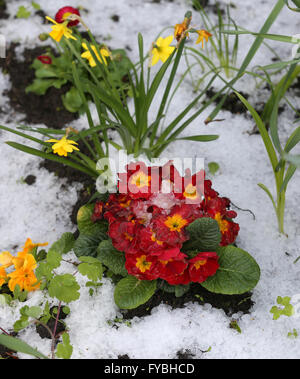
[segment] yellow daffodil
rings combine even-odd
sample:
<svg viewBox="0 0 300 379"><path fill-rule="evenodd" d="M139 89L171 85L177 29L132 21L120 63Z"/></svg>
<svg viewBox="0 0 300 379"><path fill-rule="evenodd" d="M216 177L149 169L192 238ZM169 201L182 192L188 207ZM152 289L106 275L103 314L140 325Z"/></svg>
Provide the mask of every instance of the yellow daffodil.
<svg viewBox="0 0 300 379"><path fill-rule="evenodd" d="M205 30L197 30L198 36L198 40L197 38L196 44L202 43L202 48L204 48L204 38L207 43L209 39L211 36L212 38L212 34Z"/></svg>
<svg viewBox="0 0 300 379"><path fill-rule="evenodd" d="M75 141L69 140L68 140L65 135L61 140L51 139L46 141L46 142L53 143L55 144L52 147L54 154L58 154L60 156L67 156L68 154L73 152L73 150L75 150L79 151L79 149L75 146L73 145L78 145Z"/></svg>
<svg viewBox="0 0 300 379"><path fill-rule="evenodd" d="M111 54L107 48L103 47L100 49L100 53L101 57L99 55L95 46L93 45L91 45L91 49L92 49L99 62L102 63L104 62L105 65L107 65L107 62L106 57L110 57ZM82 43L82 47L86 50L85 52L81 54L81 57L86 59L88 60L91 67L95 67L96 66L96 62L86 43Z"/></svg>
<svg viewBox="0 0 300 379"><path fill-rule="evenodd" d="M0 267L0 287L6 282L7 276L6 272L4 267L2 267L4 266Z"/></svg>
<svg viewBox="0 0 300 379"><path fill-rule="evenodd" d="M159 37L157 41L156 41L152 50L152 60L151 65L153 66L159 62L160 59L163 63L164 63L174 51L175 47L169 45L171 44L173 40L173 36L171 35L165 38Z"/></svg>
<svg viewBox="0 0 300 379"><path fill-rule="evenodd" d="M13 260L14 256L10 254L11 253L7 251L0 253L0 268L4 268L5 269L13 265Z"/></svg>
<svg viewBox="0 0 300 379"><path fill-rule="evenodd" d="M34 273L34 270L37 266L36 261L32 254L26 254L23 265L17 269L13 272L7 275L9 279L8 285L9 289L13 292L16 286L19 285L21 291L25 290L29 292L37 289L40 287L40 283L37 283L37 279Z"/></svg>
<svg viewBox="0 0 300 379"><path fill-rule="evenodd" d="M55 41L60 42L63 36L69 39L77 40L72 34L72 30L66 25L68 25L68 21L66 21L62 23L58 23L50 17L46 16L46 19L53 23L52 30L49 34Z"/></svg>

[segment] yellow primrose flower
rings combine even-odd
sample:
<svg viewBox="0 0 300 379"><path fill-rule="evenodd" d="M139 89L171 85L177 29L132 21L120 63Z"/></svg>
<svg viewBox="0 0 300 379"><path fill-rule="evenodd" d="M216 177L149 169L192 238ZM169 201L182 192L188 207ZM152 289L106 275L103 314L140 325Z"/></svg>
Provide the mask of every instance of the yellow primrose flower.
<svg viewBox="0 0 300 379"><path fill-rule="evenodd" d="M5 269L13 265L13 260L14 256L10 254L11 253L7 251L0 253L0 263L1 267L0 268L4 268Z"/></svg>
<svg viewBox="0 0 300 379"><path fill-rule="evenodd" d="M55 41L60 42L63 36L69 39L78 40L72 35L72 31L71 29L67 27L68 23L68 21L66 21L63 23L58 23L50 17L46 16L46 19L53 23L52 30L49 34Z"/></svg>
<svg viewBox="0 0 300 379"><path fill-rule="evenodd" d="M27 254L24 260L24 264L19 268L6 276L9 278L8 288L13 292L16 286L19 285L21 291L25 290L29 292L37 289L40 287L40 283L37 283L37 279L34 273L34 270L37 266L36 261L32 254Z"/></svg>
<svg viewBox="0 0 300 379"><path fill-rule="evenodd" d="M159 59L160 60L164 63L174 51L175 47L171 46L168 46L172 43L173 39L173 36L171 35L165 38L159 37L157 41L156 41L152 50L152 61L151 65L153 66L158 63Z"/></svg>
<svg viewBox="0 0 300 379"><path fill-rule="evenodd" d="M99 62L102 63L104 62L105 65L107 65L107 62L106 57L110 57L110 53L108 49L104 47L100 49L100 53L101 57L99 55L95 46L93 45L91 45L91 49L92 49ZM82 47L86 50L85 52L81 54L81 57L86 59L88 60L91 67L95 67L96 66L96 62L88 47L86 43L82 43Z"/></svg>
<svg viewBox="0 0 300 379"><path fill-rule="evenodd" d="M79 151L79 149L75 146L72 145L78 145L75 141L69 140L68 140L65 135L61 140L51 139L46 141L46 142L53 143L55 144L52 147L54 154L58 154L60 156L67 156L68 154L73 152L73 150L75 150Z"/></svg>
<svg viewBox="0 0 300 379"><path fill-rule="evenodd" d="M4 267L0 267L0 287L6 282L7 276L6 272Z"/></svg>
<svg viewBox="0 0 300 379"><path fill-rule="evenodd" d="M202 42L202 48L204 48L204 38L207 43L210 37L212 37L212 34L205 30L197 30L198 36L198 40L197 38L196 44L198 44Z"/></svg>

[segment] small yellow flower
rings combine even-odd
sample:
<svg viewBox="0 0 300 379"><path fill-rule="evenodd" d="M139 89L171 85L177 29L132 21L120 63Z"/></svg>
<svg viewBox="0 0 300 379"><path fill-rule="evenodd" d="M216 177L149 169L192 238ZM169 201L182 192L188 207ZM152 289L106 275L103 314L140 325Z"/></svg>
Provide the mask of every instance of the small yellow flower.
<svg viewBox="0 0 300 379"><path fill-rule="evenodd" d="M72 35L72 31L71 29L67 27L68 23L68 21L66 21L63 23L58 23L50 17L46 16L46 19L53 23L52 30L49 34L55 41L60 42L63 36L69 39L78 40Z"/></svg>
<svg viewBox="0 0 300 379"><path fill-rule="evenodd" d="M6 282L7 276L6 272L4 267L0 267L0 287Z"/></svg>
<svg viewBox="0 0 300 379"><path fill-rule="evenodd" d="M91 49L92 49L99 62L102 63L104 62L105 65L107 65L107 62L106 57L110 57L110 53L108 49L104 47L103 46L100 50L100 52L101 58L99 55L95 46L93 45L91 45ZM88 60L91 67L95 67L96 66L96 62L88 47L86 43L82 43L82 47L86 50L85 52L81 54L81 57L86 59Z"/></svg>
<svg viewBox="0 0 300 379"><path fill-rule="evenodd" d="M202 48L204 48L204 38L207 43L209 39L211 36L212 38L212 34L205 30L197 30L198 36L198 40L197 38L196 44L202 43Z"/></svg>
<svg viewBox="0 0 300 379"><path fill-rule="evenodd" d="M13 292L16 286L19 285L21 291L25 290L29 292L37 289L40 287L40 283L37 283L37 279L34 273L34 269L38 266L37 265L36 261L32 254L26 254L23 265L17 269L13 272L7 275L9 279L8 285L9 289Z"/></svg>
<svg viewBox="0 0 300 379"><path fill-rule="evenodd" d="M25 243L24 247L23 248L23 252L28 253L30 253L34 248L39 247L44 247L48 245L48 243L33 243L31 239L29 238L28 238Z"/></svg>
<svg viewBox="0 0 300 379"><path fill-rule="evenodd" d="M0 268L4 268L5 269L13 265L13 260L14 256L11 255L10 252L6 251L0 254L0 263L1 267Z"/></svg>
<svg viewBox="0 0 300 379"><path fill-rule="evenodd" d="M68 154L73 152L73 150L75 150L79 151L79 149L75 146L72 145L78 145L75 141L69 140L68 140L65 135L61 140L51 139L46 141L46 142L53 143L55 144L52 147L54 154L58 154L60 156L67 156Z"/></svg>
<svg viewBox="0 0 300 379"><path fill-rule="evenodd" d="M160 60L164 63L174 51L175 47L169 45L171 44L173 40L173 36L171 35L165 38L159 37L157 41L156 41L152 50L152 61L151 65L153 66L158 63L159 59Z"/></svg>
<svg viewBox="0 0 300 379"><path fill-rule="evenodd" d="M24 265L20 268L6 276L9 277L8 288L13 292L18 284L22 292L24 290L29 292L34 291L40 288L40 283L37 283L37 279L33 271L36 267L36 261L31 253L27 255L24 261Z"/></svg>

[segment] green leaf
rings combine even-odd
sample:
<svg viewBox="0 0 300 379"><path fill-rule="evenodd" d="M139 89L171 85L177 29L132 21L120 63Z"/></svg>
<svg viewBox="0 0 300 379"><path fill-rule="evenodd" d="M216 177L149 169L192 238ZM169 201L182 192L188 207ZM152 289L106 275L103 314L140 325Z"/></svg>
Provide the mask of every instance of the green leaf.
<svg viewBox="0 0 300 379"><path fill-rule="evenodd" d="M284 315L288 317L292 316L294 313L294 307L290 304L291 298L289 297L285 297L283 298L279 296L277 298L277 304L281 306L282 307L274 306L272 307L270 311L273 315L273 320L277 320L278 319L282 316Z"/></svg>
<svg viewBox="0 0 300 379"><path fill-rule="evenodd" d="M221 233L217 221L211 218L205 218L199 218L189 225L186 229L190 236L190 240L183 245L183 251L190 251L194 250L198 252L216 251L221 241Z"/></svg>
<svg viewBox="0 0 300 379"><path fill-rule="evenodd" d="M0 294L0 306L6 305L10 305L10 304L12 300L12 299L11 295L7 294Z"/></svg>
<svg viewBox="0 0 300 379"><path fill-rule="evenodd" d="M29 324L28 316L21 316L20 319L15 322L13 326L15 332L18 332L26 328Z"/></svg>
<svg viewBox="0 0 300 379"><path fill-rule="evenodd" d="M52 154L48 154L44 152L37 149L32 148L25 145L14 142L7 141L6 144L16 149L32 155L37 156L41 158L50 160L64 164L91 176L93 177L97 177L98 175L96 172L87 167L80 164L76 163L71 160L70 159L59 156ZM0 128L5 130L3 126ZM15 134L19 134L20 133L14 132ZM29 137L24 137L27 138Z"/></svg>
<svg viewBox="0 0 300 379"><path fill-rule="evenodd" d="M35 272L37 279L40 280L44 278L48 281L52 279L53 275L52 270L53 270L53 266L52 265L45 262L40 262Z"/></svg>
<svg viewBox="0 0 300 379"><path fill-rule="evenodd" d="M47 255L47 262L49 265L49 269L51 269L51 270L59 267L61 263L62 258L61 254L54 250L52 250L50 249Z"/></svg>
<svg viewBox="0 0 300 379"><path fill-rule="evenodd" d="M32 92L38 95L45 95L48 89L54 85L55 79L46 79L36 78L31 85L27 86L25 92L27 93Z"/></svg>
<svg viewBox="0 0 300 379"><path fill-rule="evenodd" d="M62 234L61 238L52 245L49 251L54 251L62 255L66 254L72 250L74 246L75 240L73 234L69 232Z"/></svg>
<svg viewBox="0 0 300 379"><path fill-rule="evenodd" d="M217 135L194 135L196 136L183 137L174 139L174 141L183 140L191 141L202 142L208 142L213 141L219 138L219 136Z"/></svg>
<svg viewBox="0 0 300 379"><path fill-rule="evenodd" d="M32 7L36 10L40 10L41 8L39 4L33 1L31 3Z"/></svg>
<svg viewBox="0 0 300 379"><path fill-rule="evenodd" d="M60 301L67 303L69 303L76 300L80 297L80 293L78 292L80 288L75 278L70 274L66 274L62 275L58 275L53 278L50 282L48 289L49 294L51 297L55 297Z"/></svg>
<svg viewBox="0 0 300 379"><path fill-rule="evenodd" d="M98 230L101 233L109 231L108 230L108 225L106 221L98 221L95 223L91 220L94 209L94 204L89 204L80 208L77 215L77 222L78 230L83 234L98 234Z"/></svg>
<svg viewBox="0 0 300 379"><path fill-rule="evenodd" d="M111 240L107 240L101 242L97 250L98 254L97 257L99 260L101 262L112 271L115 275L119 275L126 276L128 275L127 271L125 267L125 253L121 252L114 248L114 247Z"/></svg>
<svg viewBox="0 0 300 379"><path fill-rule="evenodd" d="M7 347L10 350L26 354L42 359L49 359L37 350L33 348L26 343L21 340L14 337L8 336L4 334L0 335L0 344Z"/></svg>
<svg viewBox="0 0 300 379"><path fill-rule="evenodd" d="M152 281L146 281L140 280L135 277L131 276L127 276L127 277L119 281L115 288L114 297L116 305L121 309L133 309L147 302L154 294L156 290L157 286L156 280Z"/></svg>
<svg viewBox="0 0 300 379"><path fill-rule="evenodd" d="M211 292L223 294L227 295L242 294L251 290L257 285L260 277L260 268L252 256L242 249L230 245L225 247L221 247L216 251L219 257L219 268L214 276L208 278L205 282L201 283L202 286Z"/></svg>
<svg viewBox="0 0 300 379"><path fill-rule="evenodd" d="M89 280L96 282L102 278L103 272L102 264L101 263L98 259L90 257L80 257L79 259L85 263L81 263L78 267L78 271L84 276L87 276Z"/></svg>
<svg viewBox="0 0 300 379"><path fill-rule="evenodd" d="M42 311L41 307L36 306L32 306L32 307L27 308L25 312L27 316L35 319L39 319L39 318L41 315L43 311Z"/></svg>
<svg viewBox="0 0 300 379"><path fill-rule="evenodd" d="M20 19L21 18L22 18L26 19L30 17L31 13L30 10L29 12L25 6L20 6L18 9L16 16L16 17Z"/></svg>
<svg viewBox="0 0 300 379"><path fill-rule="evenodd" d="M59 344L58 343L56 354L57 357L63 359L70 359L71 357L73 352L73 348L71 344L70 343L70 338L68 334L69 333L63 333L62 338L63 342Z"/></svg>
<svg viewBox="0 0 300 379"><path fill-rule="evenodd" d="M109 239L108 238L108 234L104 231L97 231L96 233L92 234L82 234L82 232L76 241L74 247L74 251L77 257L88 256L96 257L97 255L97 249L101 241Z"/></svg>
<svg viewBox="0 0 300 379"><path fill-rule="evenodd" d="M83 102L80 95L79 91L74 87L72 87L67 93L62 96L62 100L65 107L69 112L74 113L78 112L83 106Z"/></svg>
<svg viewBox="0 0 300 379"><path fill-rule="evenodd" d="M209 164L208 162L208 168L210 172L212 175L216 174L219 170L220 167L218 163L214 162L210 162Z"/></svg>
<svg viewBox="0 0 300 379"><path fill-rule="evenodd" d="M176 285L175 288L175 295L176 297L180 297L187 293L189 291L190 287L189 283L188 285Z"/></svg>

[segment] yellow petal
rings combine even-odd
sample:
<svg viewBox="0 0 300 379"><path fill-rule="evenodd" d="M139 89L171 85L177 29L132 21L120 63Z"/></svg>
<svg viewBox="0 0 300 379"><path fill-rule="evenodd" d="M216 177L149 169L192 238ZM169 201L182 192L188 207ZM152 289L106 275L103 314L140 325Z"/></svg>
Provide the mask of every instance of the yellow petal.
<svg viewBox="0 0 300 379"><path fill-rule="evenodd" d="M174 37L172 36L174 35L169 35L171 36L166 37L163 41L161 45L162 47L166 47L170 45L172 42Z"/></svg>
<svg viewBox="0 0 300 379"><path fill-rule="evenodd" d="M14 256L11 255L10 252L6 251L0 254L0 265L1 265L5 268L7 268L13 265L13 261Z"/></svg>

